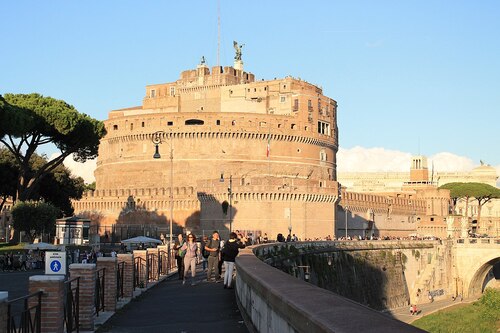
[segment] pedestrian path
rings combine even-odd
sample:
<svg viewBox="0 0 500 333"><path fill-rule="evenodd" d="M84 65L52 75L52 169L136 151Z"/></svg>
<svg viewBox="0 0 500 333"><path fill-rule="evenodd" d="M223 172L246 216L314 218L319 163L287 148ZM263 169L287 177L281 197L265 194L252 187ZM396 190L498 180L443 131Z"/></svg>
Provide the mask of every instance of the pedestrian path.
<svg viewBox="0 0 500 333"><path fill-rule="evenodd" d="M229 332L233 333L248 332L237 306L234 290L223 288L223 284L203 281L207 276L198 266L197 276L195 280L196 285L192 286L190 277L184 286L176 274L159 283L118 311L95 332L131 333L146 332L150 333L159 332L181 332L185 333L200 332Z"/></svg>
<svg viewBox="0 0 500 333"><path fill-rule="evenodd" d="M425 316L438 311L442 309L461 304L466 304L471 303L477 300L477 298L471 298L465 299L463 301L447 299L435 301L430 303L421 304L417 305L418 313L417 315L411 315L409 311L409 304L408 306L390 310L385 312L386 314L391 316L398 320L408 323L412 323L412 322Z"/></svg>

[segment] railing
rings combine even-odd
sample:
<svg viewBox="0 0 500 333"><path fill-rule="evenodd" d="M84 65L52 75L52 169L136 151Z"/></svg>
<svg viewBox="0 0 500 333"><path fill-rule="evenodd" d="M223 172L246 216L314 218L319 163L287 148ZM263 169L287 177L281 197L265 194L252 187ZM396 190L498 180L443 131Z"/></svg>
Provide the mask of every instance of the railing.
<svg viewBox="0 0 500 333"><path fill-rule="evenodd" d="M64 282L65 287L64 310L64 314L65 332L69 333L74 331L79 332L79 280L79 276L70 280Z"/></svg>
<svg viewBox="0 0 500 333"><path fill-rule="evenodd" d="M456 243L459 244L500 244L500 239L496 238L461 238L456 240Z"/></svg>
<svg viewBox="0 0 500 333"><path fill-rule="evenodd" d="M99 316L99 312L104 310L104 296L105 288L104 290L105 282L105 268L100 268L96 273L96 278L94 300L96 315Z"/></svg>
<svg viewBox="0 0 500 333"><path fill-rule="evenodd" d="M135 259L134 257L134 291L137 287L142 288L143 288L147 286L147 262L144 258L140 257L136 257Z"/></svg>
<svg viewBox="0 0 500 333"><path fill-rule="evenodd" d="M165 251L163 250L159 252L160 273L162 275L166 275L170 273L175 267L176 264L175 261L171 259L174 258L174 252L172 252L176 250Z"/></svg>
<svg viewBox="0 0 500 333"><path fill-rule="evenodd" d="M125 261L124 263L123 261L118 263L117 272L117 292L116 294L117 300L124 297L123 284L124 286L124 273Z"/></svg>
<svg viewBox="0 0 500 333"><path fill-rule="evenodd" d="M7 333L41 333L41 297L43 293L42 290L29 295L18 298L7 302ZM25 301L22 310L12 310L14 303L20 301ZM29 306L29 299L37 296L37 302L33 305Z"/></svg>
<svg viewBox="0 0 500 333"><path fill-rule="evenodd" d="M148 275L148 281L157 281L159 280L160 270L159 255L155 253L150 253L147 256L148 263L147 267L148 271L147 277Z"/></svg>

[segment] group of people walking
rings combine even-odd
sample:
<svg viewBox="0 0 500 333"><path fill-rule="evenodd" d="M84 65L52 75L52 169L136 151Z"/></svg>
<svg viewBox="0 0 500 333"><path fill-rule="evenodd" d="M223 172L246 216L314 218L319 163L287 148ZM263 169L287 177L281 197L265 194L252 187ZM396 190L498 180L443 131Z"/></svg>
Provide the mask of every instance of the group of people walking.
<svg viewBox="0 0 500 333"><path fill-rule="evenodd" d="M194 234L187 235L187 240L185 240L183 235L179 234L174 246L175 254L180 279L184 285L188 277L189 272L191 272L191 285L195 286L196 269L196 265L202 257L205 269L205 263L208 263L207 268L207 282L221 282L222 265L224 268L224 273L223 284L224 289L232 289L232 278L235 259L239 252L239 249L244 248L247 241L246 238L231 231L228 241L221 240L218 231L213 231L212 236L201 241L199 247Z"/></svg>

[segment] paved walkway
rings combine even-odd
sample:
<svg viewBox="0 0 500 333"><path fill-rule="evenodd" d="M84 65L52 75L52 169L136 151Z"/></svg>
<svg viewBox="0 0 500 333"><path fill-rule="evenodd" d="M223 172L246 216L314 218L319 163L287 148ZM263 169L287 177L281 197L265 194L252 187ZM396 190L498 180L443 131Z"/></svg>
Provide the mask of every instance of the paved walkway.
<svg viewBox="0 0 500 333"><path fill-rule="evenodd" d="M103 332L129 333L142 332L180 332L184 333L199 332L229 332L233 333L248 332L237 306L234 290L223 289L223 283L209 283L201 281L207 276L198 268L195 287L190 285L190 278L184 286L176 274L159 283L118 311L95 332Z"/></svg>
<svg viewBox="0 0 500 333"><path fill-rule="evenodd" d="M468 304L473 302L477 300L477 298L469 298L462 301L457 300L453 302L451 299L439 300L429 303L416 305L419 312L418 315L414 315L412 316L409 312L409 306L404 307L387 311L385 313L403 322L410 323L425 316L438 311L442 309L463 304Z"/></svg>

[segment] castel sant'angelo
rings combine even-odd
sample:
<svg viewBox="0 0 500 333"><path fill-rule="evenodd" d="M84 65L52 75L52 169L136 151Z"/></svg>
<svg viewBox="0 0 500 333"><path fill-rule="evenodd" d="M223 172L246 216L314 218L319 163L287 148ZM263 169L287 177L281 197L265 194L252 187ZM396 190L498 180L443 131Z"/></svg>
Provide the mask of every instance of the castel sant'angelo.
<svg viewBox="0 0 500 333"><path fill-rule="evenodd" d="M90 217L101 236L115 236L115 240L140 234L158 237L160 233L168 234L171 220L173 225L172 232L192 232L201 235L218 229L224 238L232 229L256 236L267 234L271 240L279 233L296 235L300 239L348 236L406 236L417 233L443 237L465 235L470 228L467 219L449 218L449 191L437 187L451 181L474 181L494 184L498 178L493 167L482 166L465 175L441 173L438 178L428 171L426 156L416 156L411 159L409 174L337 174L336 156L338 149L337 102L324 95L320 87L292 77L270 80L256 80L253 74L244 71L240 45L234 42L236 54L233 66L208 68L203 57L195 69L182 72L178 80L170 83L147 85L143 105L111 111L105 123L107 134L101 141L95 174L96 188L74 204L76 214ZM476 231L498 234L500 210L489 206L482 226L476 225Z"/></svg>
<svg viewBox="0 0 500 333"><path fill-rule="evenodd" d="M141 106L111 111L105 123L107 135L101 140L97 165L95 191L86 193L80 201L74 203L76 214L91 213L99 215L100 231L116 224L129 225L154 224L167 234L171 214L175 233L181 228L200 234L216 229L226 236L229 229L266 234L273 238L278 232L286 235L290 231L303 239L334 234L335 207L340 192L336 180L336 154L338 149L337 102L323 94L322 88L293 77L256 82L254 75L244 71L240 48L235 41L236 56L233 67L208 67L203 58L195 69L182 72L179 80L169 83L149 85Z"/></svg>

